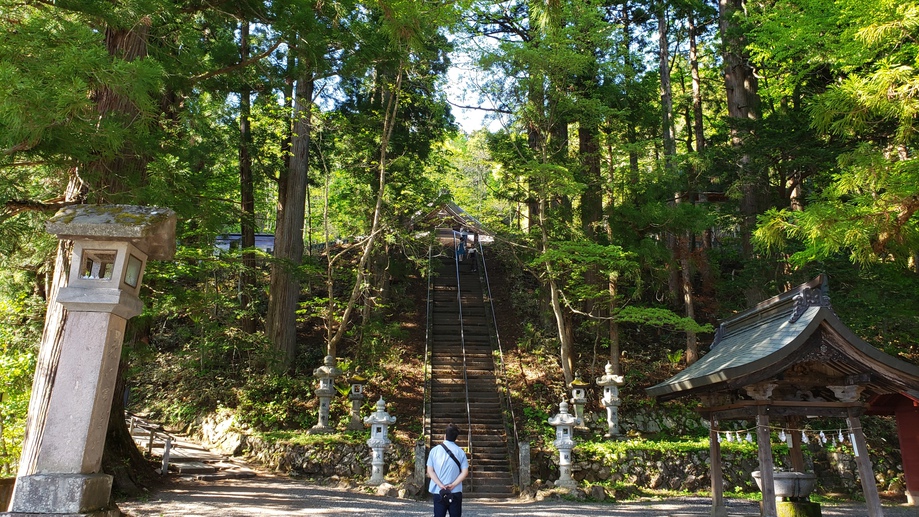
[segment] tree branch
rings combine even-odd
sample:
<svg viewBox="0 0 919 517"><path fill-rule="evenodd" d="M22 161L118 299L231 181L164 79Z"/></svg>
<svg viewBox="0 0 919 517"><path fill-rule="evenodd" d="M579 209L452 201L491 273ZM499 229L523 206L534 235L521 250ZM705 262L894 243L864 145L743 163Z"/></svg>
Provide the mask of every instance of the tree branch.
<svg viewBox="0 0 919 517"><path fill-rule="evenodd" d="M265 51L252 57L251 58L223 68L211 71L192 77L191 80L194 83L219 75L231 72L240 68L245 67L262 59L268 56L273 52L281 45L282 41L279 40Z"/></svg>

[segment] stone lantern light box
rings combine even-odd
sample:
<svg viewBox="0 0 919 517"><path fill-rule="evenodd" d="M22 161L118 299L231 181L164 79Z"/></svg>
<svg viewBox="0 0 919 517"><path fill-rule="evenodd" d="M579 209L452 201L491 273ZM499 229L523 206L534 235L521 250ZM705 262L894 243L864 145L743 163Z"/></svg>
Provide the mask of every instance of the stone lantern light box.
<svg viewBox="0 0 919 517"><path fill-rule="evenodd" d="M95 311L111 311L128 319L141 311L142 305L138 297L147 260L170 258L175 254L174 230L175 226L175 214L167 209L122 205L79 205L60 210L46 225L48 232L56 235L61 239L70 239L74 241L67 287L60 294L58 300L70 310Z"/></svg>

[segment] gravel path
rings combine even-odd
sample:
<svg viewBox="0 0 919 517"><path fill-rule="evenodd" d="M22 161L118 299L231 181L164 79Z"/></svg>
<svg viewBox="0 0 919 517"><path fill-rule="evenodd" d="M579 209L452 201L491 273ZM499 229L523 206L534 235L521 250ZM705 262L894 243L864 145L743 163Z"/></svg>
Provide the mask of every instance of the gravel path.
<svg viewBox="0 0 919 517"><path fill-rule="evenodd" d="M216 481L178 480L165 489L143 500L119 502L120 510L134 517L187 517L326 516L407 517L432 515L430 502L381 497L316 485L286 477L261 474L256 478ZM582 503L561 501L522 502L517 500L503 501L470 499L464 502L463 517L491 516L496 517L526 516L531 517L701 517L710 515L710 499L698 497L682 497L652 502ZM864 505L848 504L844 505L822 505L822 517L863 517L867 515ZM758 502L728 499L728 510L731 516L759 516ZM919 507L885 506L884 517L919 517Z"/></svg>

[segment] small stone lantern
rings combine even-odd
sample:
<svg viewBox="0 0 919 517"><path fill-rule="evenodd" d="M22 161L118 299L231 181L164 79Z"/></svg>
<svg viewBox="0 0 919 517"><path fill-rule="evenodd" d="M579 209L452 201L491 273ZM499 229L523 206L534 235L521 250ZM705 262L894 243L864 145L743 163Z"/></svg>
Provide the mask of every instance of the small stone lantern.
<svg viewBox="0 0 919 517"><path fill-rule="evenodd" d="M372 453L371 465L372 469L371 477L367 484L376 486L381 484L385 481L384 476L384 453L386 449L391 442L388 438L388 427L396 422L396 417L388 414L385 409L387 405L381 396L376 405L376 411L364 419L364 423L370 425L371 437L366 442L371 449Z"/></svg>
<svg viewBox="0 0 919 517"><path fill-rule="evenodd" d="M585 425L584 416L584 407L587 403L586 394L586 388L590 385L581 379L578 373L575 378L569 385L572 395L571 403L574 407L577 420L576 424L579 429L583 429Z"/></svg>
<svg viewBox="0 0 919 517"><path fill-rule="evenodd" d="M363 392L363 387L367 379L356 372L349 380L351 388L349 395L349 399L351 402L351 419L347 429L350 430L362 430L364 427L360 414L360 409L362 401L366 398Z"/></svg>
<svg viewBox="0 0 919 517"><path fill-rule="evenodd" d="M605 368L605 375L596 379L597 386L603 386L603 395L601 402L607 410L608 430L607 438L619 435L618 420L618 408L620 404L619 391L618 387L623 383L624 377L620 375L614 375L612 365L608 362Z"/></svg>
<svg viewBox="0 0 919 517"><path fill-rule="evenodd" d="M320 402L319 409L318 422L308 432L311 434L318 434L335 432L329 424L330 406L331 400L336 392L334 384L334 380L342 375L342 371L336 367L336 359L331 355L327 355L324 361L324 365L319 367L314 370L314 377L318 378L319 382L319 386L316 392Z"/></svg>
<svg viewBox="0 0 919 517"><path fill-rule="evenodd" d="M101 472L102 453L127 320L141 312L144 305L138 297L147 260L169 260L174 256L176 215L171 209L123 205L75 205L61 210L46 223L47 231L73 243L71 262L66 284L50 303L60 303L67 312L60 334L42 340L28 415L29 424L9 513L2 515L111 515L110 500L112 477Z"/></svg>
<svg viewBox="0 0 919 517"><path fill-rule="evenodd" d="M572 465L572 451L575 445L573 438L573 429L578 420L575 416L568 413L569 404L563 400L559 405L560 412L553 417L549 418L548 423L556 428L556 439L553 444L558 448L560 456L559 463L560 477L555 483L556 486L566 488L577 488L577 482L571 477Z"/></svg>

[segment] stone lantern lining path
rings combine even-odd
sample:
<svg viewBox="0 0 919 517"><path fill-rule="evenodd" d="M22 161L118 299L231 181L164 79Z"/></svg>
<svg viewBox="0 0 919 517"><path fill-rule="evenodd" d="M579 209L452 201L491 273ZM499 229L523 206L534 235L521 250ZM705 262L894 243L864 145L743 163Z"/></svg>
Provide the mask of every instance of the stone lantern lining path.
<svg viewBox="0 0 919 517"><path fill-rule="evenodd" d="M470 271L471 263L460 263L458 268L451 247L447 247L440 257L435 258L435 272L432 280L431 365L431 408L430 445L435 445L442 440L445 427L450 422L457 423L463 432L456 442L470 454L470 478L464 485L464 494L485 497L509 497L515 494L502 406L495 375L494 351L482 283L478 272ZM452 241L452 231L441 228L439 236L442 241ZM463 344L465 344L465 382L463 368ZM468 432L471 423L472 444L470 448ZM469 397L467 414L467 387ZM462 306L457 293L458 287Z"/></svg>

